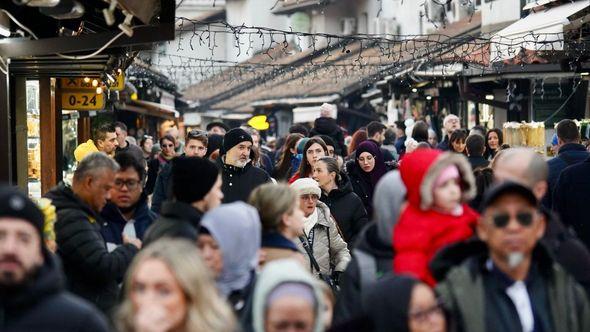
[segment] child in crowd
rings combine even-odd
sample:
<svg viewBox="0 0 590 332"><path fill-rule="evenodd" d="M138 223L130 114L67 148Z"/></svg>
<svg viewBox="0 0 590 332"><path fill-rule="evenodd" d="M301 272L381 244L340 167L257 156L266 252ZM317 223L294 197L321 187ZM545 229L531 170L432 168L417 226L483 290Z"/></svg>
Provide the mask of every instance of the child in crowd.
<svg viewBox="0 0 590 332"><path fill-rule="evenodd" d="M471 237L479 215L465 203L475 196L476 189L472 172L469 164L465 158L461 155L450 152L444 153L437 150L426 149L416 151L406 156L400 166L400 173L407 190L408 204L401 214L399 222L395 227L393 235L394 257L394 272L399 273L409 273L429 284L434 285L435 281L428 268L428 264L438 250L449 244L461 241Z"/></svg>

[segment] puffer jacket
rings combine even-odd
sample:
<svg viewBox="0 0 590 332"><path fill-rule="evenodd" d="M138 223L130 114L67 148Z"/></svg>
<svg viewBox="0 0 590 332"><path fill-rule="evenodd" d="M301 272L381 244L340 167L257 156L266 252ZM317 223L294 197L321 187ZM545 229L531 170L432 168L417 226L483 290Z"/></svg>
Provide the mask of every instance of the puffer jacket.
<svg viewBox="0 0 590 332"><path fill-rule="evenodd" d="M64 272L67 277L67 289L91 302L108 315L117 302L119 297L119 290L118 283L122 281L128 267L138 250L134 245L128 244L121 245L109 253L103 236L100 231L100 226L103 222L99 214L94 211L74 194L71 188L61 183L45 195L52 200L52 204L56 207L57 217L55 228L58 256L62 259Z"/></svg>
<svg viewBox="0 0 590 332"><path fill-rule="evenodd" d="M318 218L317 222L312 229L314 232L313 243L311 243L312 253L320 268L320 273L326 275L330 275L334 272L343 272L346 268L351 258L346 242L342 239L337 226L333 218L331 217L329 208L319 200L316 209L318 209ZM318 273L313 267L309 258L300 240L297 245L301 252L303 253L310 270L314 274Z"/></svg>
<svg viewBox="0 0 590 332"><path fill-rule="evenodd" d="M362 201L353 191L352 186L346 174L341 174L342 178L337 188L328 193L323 192L320 200L328 206L343 235L343 239L348 243L349 249L353 246L358 235L364 226L368 224L368 216Z"/></svg>
<svg viewBox="0 0 590 332"><path fill-rule="evenodd" d="M331 137L336 145L335 148L335 153L342 156L346 156L346 147L344 143L344 135L341 128L338 125L335 119L327 117L319 117L314 122L314 127L311 129L309 137L320 135L325 135Z"/></svg>

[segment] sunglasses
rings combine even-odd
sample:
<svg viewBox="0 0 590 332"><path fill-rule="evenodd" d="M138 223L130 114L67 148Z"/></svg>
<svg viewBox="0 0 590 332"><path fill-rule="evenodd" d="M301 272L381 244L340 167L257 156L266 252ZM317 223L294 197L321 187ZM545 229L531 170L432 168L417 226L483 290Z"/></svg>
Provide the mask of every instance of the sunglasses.
<svg viewBox="0 0 590 332"><path fill-rule="evenodd" d="M497 228L502 228L506 227L509 223L511 219L510 214L506 213L495 214L492 218L493 225ZM517 221L521 226L525 227L529 227L533 224L534 216L532 212L520 212L515 215Z"/></svg>
<svg viewBox="0 0 590 332"><path fill-rule="evenodd" d="M162 146L163 148L167 148L174 147L174 145L172 144L163 144Z"/></svg>

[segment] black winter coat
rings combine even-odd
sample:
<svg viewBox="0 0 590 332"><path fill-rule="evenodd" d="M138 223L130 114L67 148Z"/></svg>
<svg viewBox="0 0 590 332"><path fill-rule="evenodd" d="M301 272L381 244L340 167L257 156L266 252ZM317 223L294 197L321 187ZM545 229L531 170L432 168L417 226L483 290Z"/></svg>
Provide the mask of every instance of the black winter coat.
<svg viewBox="0 0 590 332"><path fill-rule="evenodd" d="M373 210L372 203L372 197L374 190L373 186L370 181L369 177L365 176L363 170L358 167L354 160L350 160L350 161L346 163L346 170L353 188L354 193L361 199L369 217L371 219Z"/></svg>
<svg viewBox="0 0 590 332"><path fill-rule="evenodd" d="M163 202L171 198L171 185L172 169L171 164L167 164L162 167L162 169L156 178L152 198L151 207L151 211L159 215Z"/></svg>
<svg viewBox="0 0 590 332"><path fill-rule="evenodd" d="M347 149L344 143L344 135L341 128L338 125L335 119L326 117L319 117L314 122L314 127L311 129L309 137L312 137L318 135L323 135L330 136L334 141L337 146L335 146L335 153L342 156L346 156Z"/></svg>
<svg viewBox="0 0 590 332"><path fill-rule="evenodd" d="M243 168L236 167L226 164L221 160L225 157L216 159L222 172L222 191L224 195L223 203L231 203L237 201L247 202L252 191L257 187L267 182L271 181L270 177L263 169L253 166L250 162Z"/></svg>
<svg viewBox="0 0 590 332"><path fill-rule="evenodd" d="M351 249L357 236L365 225L368 223L368 217L362 201L353 191L351 183L346 175L342 174L342 179L338 188L333 190L328 194L322 193L321 201L325 203L330 209L331 213L338 225L345 241L347 242L349 249Z"/></svg>
<svg viewBox="0 0 590 332"><path fill-rule="evenodd" d="M100 231L100 226L103 222L100 216L74 194L70 187L62 183L47 193L46 197L52 200L52 204L56 207L57 217L55 228L57 247L57 253L63 261L64 271L67 277L67 287L71 292L84 298L91 302L108 315L117 302L119 294L118 282L121 282L130 263L138 250L135 246L128 244L120 246L112 252L107 251L106 243Z"/></svg>
<svg viewBox="0 0 590 332"><path fill-rule="evenodd" d="M65 291L63 276L57 258L52 255L45 257L45 262L33 280L19 288L8 290L0 290L0 331L9 332L34 331L57 331L64 332L91 331L96 332L109 331L105 317L89 303L78 297Z"/></svg>
<svg viewBox="0 0 590 332"><path fill-rule="evenodd" d="M340 324L354 319L359 318L363 315L362 296L363 289L391 271L392 273L394 252L390 245L383 243L377 234L378 230L376 223L371 223L359 234L355 249L352 250L352 259L340 279L340 291L334 311L334 324ZM358 251L361 251L367 255L372 256L375 269L371 271L365 270L365 274L361 276L362 269L359 265L359 260Z"/></svg>
<svg viewBox="0 0 590 332"><path fill-rule="evenodd" d="M199 228L203 213L189 204L175 201L166 201L162 206L162 212L160 216L146 231L144 239L144 246L165 236L178 238L179 237L187 239L191 241L196 241Z"/></svg>

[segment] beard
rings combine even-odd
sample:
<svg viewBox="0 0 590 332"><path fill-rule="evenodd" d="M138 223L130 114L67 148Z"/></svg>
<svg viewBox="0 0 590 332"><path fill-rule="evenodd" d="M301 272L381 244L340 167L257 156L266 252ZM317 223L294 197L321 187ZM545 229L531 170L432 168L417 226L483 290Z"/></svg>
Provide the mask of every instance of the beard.
<svg viewBox="0 0 590 332"><path fill-rule="evenodd" d="M239 159L237 161L236 159L235 165L236 167L243 168L250 162L250 159L244 159L246 160Z"/></svg>
<svg viewBox="0 0 590 332"><path fill-rule="evenodd" d="M34 265L28 270L21 264L23 263L18 262L21 266L22 270L20 271L0 271L0 293L8 291L12 289L23 287L23 286L28 284L37 277L38 273L41 268L41 265ZM22 272L22 275L18 272Z"/></svg>

